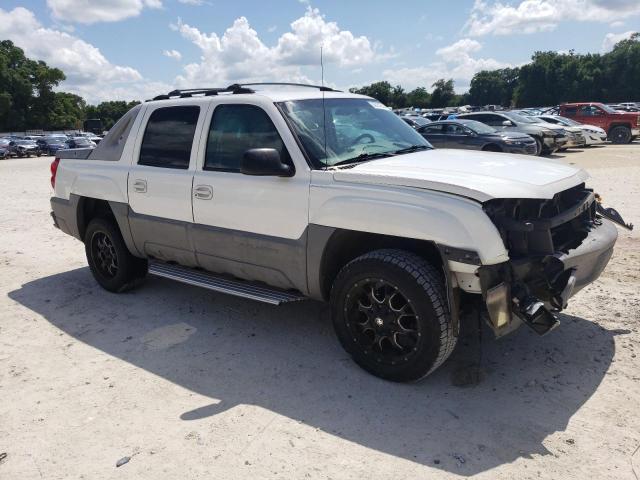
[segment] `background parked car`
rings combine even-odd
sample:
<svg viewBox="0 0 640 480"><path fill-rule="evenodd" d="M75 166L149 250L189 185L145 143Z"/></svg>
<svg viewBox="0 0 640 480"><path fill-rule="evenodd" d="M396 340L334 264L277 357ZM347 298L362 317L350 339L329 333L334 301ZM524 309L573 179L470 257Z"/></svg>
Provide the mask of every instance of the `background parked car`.
<svg viewBox="0 0 640 480"><path fill-rule="evenodd" d="M436 148L451 148L515 153L535 155L537 151L537 145L535 139L528 135L516 132L499 131L480 122L472 120L457 119L434 122L418 129L418 132Z"/></svg>
<svg viewBox="0 0 640 480"><path fill-rule="evenodd" d="M59 150L63 149L68 148L66 143L67 137L54 136L52 137L45 137L38 140L36 142L39 146L42 153L48 155L54 155Z"/></svg>
<svg viewBox="0 0 640 480"><path fill-rule="evenodd" d="M15 156L20 157L40 156L41 152L38 146L35 141L22 139L20 140L12 140L9 144L9 149L11 154Z"/></svg>
<svg viewBox="0 0 640 480"><path fill-rule="evenodd" d="M476 120L492 127L499 131L504 131L517 132L529 135L536 141L537 147L537 155L548 154L553 152L563 147L568 142L568 138L564 129L560 127L543 122L532 117L522 115L512 112L479 112L475 113L462 114L457 118L462 119Z"/></svg>
<svg viewBox="0 0 640 480"><path fill-rule="evenodd" d="M625 113L615 110L608 106L601 103L574 103L560 105L559 112L561 116L570 118L582 123L591 124L602 128L607 132L608 138L612 143L619 144L624 144L629 143L640 135L640 114L636 113Z"/></svg>
<svg viewBox="0 0 640 480"><path fill-rule="evenodd" d="M80 148L95 148L96 144L90 140L84 137L75 137L67 140L66 142L67 148L71 149Z"/></svg>
<svg viewBox="0 0 640 480"><path fill-rule="evenodd" d="M601 144L605 142L607 138L607 134L602 128L592 125L582 124L571 119L556 115L540 115L537 117L546 122L567 127L573 127L580 128L585 138L585 145L588 146Z"/></svg>

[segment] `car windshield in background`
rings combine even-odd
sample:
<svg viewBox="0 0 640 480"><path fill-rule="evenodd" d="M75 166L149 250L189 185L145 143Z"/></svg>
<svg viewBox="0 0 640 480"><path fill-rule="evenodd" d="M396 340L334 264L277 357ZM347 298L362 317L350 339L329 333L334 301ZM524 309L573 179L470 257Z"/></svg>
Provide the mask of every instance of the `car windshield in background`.
<svg viewBox="0 0 640 480"><path fill-rule="evenodd" d="M35 142L32 140L16 140L15 143L17 145L35 145Z"/></svg>
<svg viewBox="0 0 640 480"><path fill-rule="evenodd" d="M540 123L540 120L537 120L533 117L529 117L513 112L502 112L502 114L517 123Z"/></svg>
<svg viewBox="0 0 640 480"><path fill-rule="evenodd" d="M601 104L603 105L598 105L598 107L610 114L620 113L615 109L607 105Z"/></svg>
<svg viewBox="0 0 640 480"><path fill-rule="evenodd" d="M91 144L89 140L82 138L76 138L78 139L73 139L74 143L79 146L90 146Z"/></svg>
<svg viewBox="0 0 640 480"><path fill-rule="evenodd" d="M66 141L64 139L60 138L48 138L44 140L47 144L51 145L56 144L62 144Z"/></svg>
<svg viewBox="0 0 640 480"><path fill-rule="evenodd" d="M306 153L317 168L368 160L374 158L409 152L432 147L421 135L378 101L373 100L349 98L351 99L315 99L287 101L278 104L298 137Z"/></svg>
<svg viewBox="0 0 640 480"><path fill-rule="evenodd" d="M581 123L576 121L569 118L562 117L558 116L557 119L560 123L566 126L579 126L583 125Z"/></svg>
<svg viewBox="0 0 640 480"><path fill-rule="evenodd" d="M408 116L404 118L407 118L412 121L419 126L423 126L427 125L431 123L430 121L422 117L416 116Z"/></svg>
<svg viewBox="0 0 640 480"><path fill-rule="evenodd" d="M469 128L475 132L479 134L487 134L496 133L496 129L481 122L473 120L461 120L458 122Z"/></svg>

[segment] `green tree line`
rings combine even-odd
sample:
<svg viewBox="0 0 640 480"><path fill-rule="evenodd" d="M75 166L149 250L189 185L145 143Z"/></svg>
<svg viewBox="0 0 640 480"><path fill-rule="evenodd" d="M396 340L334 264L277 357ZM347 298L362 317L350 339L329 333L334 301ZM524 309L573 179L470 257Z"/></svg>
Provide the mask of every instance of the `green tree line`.
<svg viewBox="0 0 640 480"><path fill-rule="evenodd" d="M429 93L426 87L420 87L406 93L400 86L393 86L387 82L377 82L361 88L352 88L352 92L371 96L394 108L412 107L437 108L469 104L476 105L494 105L524 107L557 105L564 102L597 101L608 103L627 101L640 101L640 34L636 33L631 38L617 43L611 52L603 54L577 54L573 51L562 53L551 51L534 53L531 62L520 67L480 71L472 78L469 91L462 95L455 95L453 80L439 80L431 86L433 90Z"/></svg>
<svg viewBox="0 0 640 480"><path fill-rule="evenodd" d="M9 40L0 41L0 132L19 131L34 129L56 130L81 128L84 120L88 118L100 118L107 130L125 113L138 102L113 101L100 103L99 105L87 105L83 98L75 94L53 90L66 78L61 70L47 66L45 62L32 60L26 57L23 50L16 46Z"/></svg>

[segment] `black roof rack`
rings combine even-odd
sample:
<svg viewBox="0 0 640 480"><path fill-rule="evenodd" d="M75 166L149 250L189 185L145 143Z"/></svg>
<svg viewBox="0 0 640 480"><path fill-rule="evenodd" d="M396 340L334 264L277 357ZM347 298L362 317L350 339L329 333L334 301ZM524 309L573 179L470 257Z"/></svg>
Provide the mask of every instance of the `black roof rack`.
<svg viewBox="0 0 640 480"><path fill-rule="evenodd" d="M214 96L220 93L245 94L256 93L253 89L246 87L263 85L272 86L291 86L312 88L316 88L322 91L339 92L339 90L335 90L330 87L306 84L296 83L264 82L258 82L254 83L234 84L224 88L204 88L182 89L177 89L165 94L156 96L151 100L165 100L173 98L189 98L195 96Z"/></svg>
<svg viewBox="0 0 640 480"><path fill-rule="evenodd" d="M277 82L256 82L254 83L250 83L236 84L239 86L257 86L261 85L274 86L293 86L311 88L315 88L321 90L321 91L340 92L339 90L336 90L329 87L317 85L297 83Z"/></svg>

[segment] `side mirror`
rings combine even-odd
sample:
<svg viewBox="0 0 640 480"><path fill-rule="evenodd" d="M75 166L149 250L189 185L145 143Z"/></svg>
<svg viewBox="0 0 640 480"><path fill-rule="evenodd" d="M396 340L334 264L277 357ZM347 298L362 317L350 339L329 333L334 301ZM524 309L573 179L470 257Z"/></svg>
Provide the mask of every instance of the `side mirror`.
<svg viewBox="0 0 640 480"><path fill-rule="evenodd" d="M502 125L506 127L512 126L515 124L509 120L504 120L502 123Z"/></svg>
<svg viewBox="0 0 640 480"><path fill-rule="evenodd" d="M288 177L293 176L294 171L292 167L282 162L279 152L275 149L271 148L255 148L245 152L241 163L240 172L245 175L262 176L273 176Z"/></svg>

